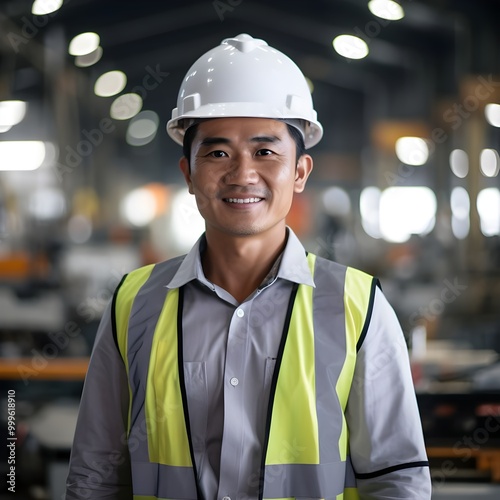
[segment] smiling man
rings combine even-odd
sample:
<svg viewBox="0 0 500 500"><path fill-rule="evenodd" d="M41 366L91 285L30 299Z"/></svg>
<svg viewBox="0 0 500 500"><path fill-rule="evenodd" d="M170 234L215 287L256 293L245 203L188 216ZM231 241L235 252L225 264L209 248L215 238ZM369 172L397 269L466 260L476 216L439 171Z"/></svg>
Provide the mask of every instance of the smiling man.
<svg viewBox="0 0 500 500"><path fill-rule="evenodd" d="M295 193L302 192L314 165L306 151L321 139L322 133L304 75L288 57L249 35L238 35L205 54L188 71L167 127L169 135L184 148L180 169L206 223L206 231L187 255L136 270L124 277L101 321L85 383L68 476L67 499L178 499L239 500L271 498L284 499L429 499L431 486L426 455L404 339L396 316L372 276L307 253L285 221Z"/></svg>

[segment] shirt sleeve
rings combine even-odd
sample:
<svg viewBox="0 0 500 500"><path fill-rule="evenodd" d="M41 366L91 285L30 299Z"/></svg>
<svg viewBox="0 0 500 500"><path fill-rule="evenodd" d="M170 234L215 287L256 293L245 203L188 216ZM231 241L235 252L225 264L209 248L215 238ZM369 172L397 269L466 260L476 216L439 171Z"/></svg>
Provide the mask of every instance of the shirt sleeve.
<svg viewBox="0 0 500 500"><path fill-rule="evenodd" d="M372 313L366 336L359 350L351 391L346 411L346 417L349 430L350 455L355 474L359 496L363 500L429 500L431 496L431 482L421 423L412 380L407 347L398 319L383 293L377 288L375 292Z"/></svg>
<svg viewBox="0 0 500 500"><path fill-rule="evenodd" d="M105 311L98 330L83 390L70 461L66 493L66 500L92 499L97 500L132 500L132 493L129 452L127 446L127 425L129 398L129 391L126 370L114 339L111 316L112 308L110 303Z"/></svg>

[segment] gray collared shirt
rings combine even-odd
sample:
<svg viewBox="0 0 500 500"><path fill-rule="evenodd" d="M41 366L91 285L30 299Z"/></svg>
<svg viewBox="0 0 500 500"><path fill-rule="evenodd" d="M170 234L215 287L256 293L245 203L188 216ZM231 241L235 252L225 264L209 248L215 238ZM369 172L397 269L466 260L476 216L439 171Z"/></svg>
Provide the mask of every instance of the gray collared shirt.
<svg viewBox="0 0 500 500"><path fill-rule="evenodd" d="M200 252L202 237L185 258L167 288L184 287L183 329L184 369L193 448L201 489L206 500L256 500L270 387L290 294L294 283L314 286L303 246L289 229L287 244L276 264L258 289L240 304L225 290L207 281L202 270ZM350 432L350 452L355 471L363 473L384 470L393 465L427 460L412 382L406 345L396 316L381 291L377 288L368 332L358 355L346 416ZM132 500L130 461L126 440L129 390L126 370L113 338L111 309L109 305L103 316L96 339L82 397L68 475L66 500ZM357 480L358 493L362 500L384 500L392 498L430 499L430 480L428 467L411 467Z"/></svg>
<svg viewBox="0 0 500 500"><path fill-rule="evenodd" d="M225 290L207 280L203 272L200 255L204 245L203 236L186 257L168 287L177 288L184 286L183 339L184 372L194 454L202 489L208 499L228 497L234 500L241 498L258 498L259 477L271 380L285 319L287 306L294 283L315 286L307 263L305 250L293 232L289 231L288 241L284 251L258 289L240 303Z"/></svg>

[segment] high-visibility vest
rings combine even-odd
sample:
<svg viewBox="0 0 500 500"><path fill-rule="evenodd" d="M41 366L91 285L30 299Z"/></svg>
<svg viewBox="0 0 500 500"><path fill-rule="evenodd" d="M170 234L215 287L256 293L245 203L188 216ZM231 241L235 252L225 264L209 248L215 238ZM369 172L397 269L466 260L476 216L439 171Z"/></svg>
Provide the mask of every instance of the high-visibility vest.
<svg viewBox="0 0 500 500"><path fill-rule="evenodd" d="M374 298L376 280L363 272L308 254L307 258L316 286L295 285L290 298L271 387L260 483L260 498L292 499L298 497L352 500L358 498L355 477L349 458L349 436L344 415L353 377L357 353L366 333ZM181 257L166 262L141 268L127 275L118 288L113 299L113 326L116 340L128 374L130 397L128 421L128 446L131 459L134 500L173 499L201 499L192 445L182 359L182 322L183 290L165 288L183 261Z"/></svg>

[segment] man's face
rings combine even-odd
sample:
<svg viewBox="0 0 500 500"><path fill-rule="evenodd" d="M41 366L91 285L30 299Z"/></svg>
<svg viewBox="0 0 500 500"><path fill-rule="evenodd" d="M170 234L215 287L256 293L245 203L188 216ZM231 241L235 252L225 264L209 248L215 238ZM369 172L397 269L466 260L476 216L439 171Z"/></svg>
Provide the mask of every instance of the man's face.
<svg viewBox="0 0 500 500"><path fill-rule="evenodd" d="M189 188L190 193L195 195L198 208L206 223L207 232L220 232L235 236L248 236L284 229L286 216L292 203L293 193L302 192L312 168L312 158L308 155L302 155L297 163L295 142L289 133L285 123L271 119L257 118L220 118L201 122L192 143L191 169L186 158L181 159L180 166Z"/></svg>

